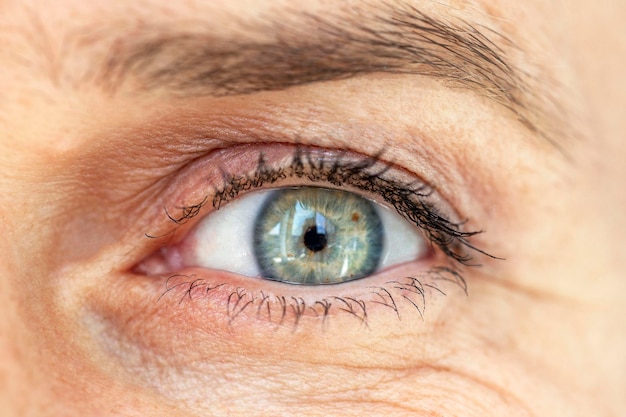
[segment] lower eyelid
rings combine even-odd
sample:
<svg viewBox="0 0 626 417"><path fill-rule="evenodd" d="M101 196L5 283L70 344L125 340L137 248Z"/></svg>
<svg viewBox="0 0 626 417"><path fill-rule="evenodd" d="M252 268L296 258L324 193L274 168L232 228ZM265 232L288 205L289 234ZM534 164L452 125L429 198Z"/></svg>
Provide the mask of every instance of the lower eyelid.
<svg viewBox="0 0 626 417"><path fill-rule="evenodd" d="M138 374L139 380L147 378L150 384L157 378L159 387L167 387L173 382L165 375L152 373L155 367L181 371L183 385L190 371L198 370L199 364L211 365L212 361L236 360L242 356L263 361L272 359L316 362L330 365L335 361L358 364L354 356L355 348L365 349L373 343L378 349L383 342L382 355L370 355L368 364L372 366L389 366L390 355L395 355L398 344L396 338L402 334L422 343L442 320L447 320L464 291L463 281L455 282L452 276L437 268L424 269L425 265L407 264L388 274L373 277L360 285L349 283L329 294L328 288L294 286L292 290L280 290L285 286L264 282L262 287L236 275L200 270L189 270L176 277L151 277L130 274L107 277L106 291L96 287L81 301L87 330L106 355L105 359L114 358L124 371ZM317 304L317 315L310 307L325 299L331 304L328 314L324 315L324 305ZM285 299L285 308L275 301L262 303L262 296ZM385 301L383 289L391 293L394 301ZM169 280L170 286L181 284L166 293L165 284ZM403 277L412 274L421 284ZM257 298L254 302L246 298L248 294ZM326 345L326 349L316 349L320 343ZM268 304L272 315L267 317ZM244 281L247 289L241 292ZM333 353L331 358L327 357L329 351Z"/></svg>
<svg viewBox="0 0 626 417"><path fill-rule="evenodd" d="M227 327L252 326L258 330L259 326L273 328L285 326L290 327L301 325L324 326L327 320L341 317L356 320L356 324L367 326L370 319L375 315L377 320L381 319L380 315L397 319L423 319L427 304L450 292L466 293L466 283L458 272L449 266L427 267L430 263L410 262L364 279L331 286L315 286L287 285L266 280L246 277L226 272L191 268L176 274L158 277L136 276L151 288L151 298L167 310L176 309L178 314L193 322L198 321L201 329L207 323Z"/></svg>

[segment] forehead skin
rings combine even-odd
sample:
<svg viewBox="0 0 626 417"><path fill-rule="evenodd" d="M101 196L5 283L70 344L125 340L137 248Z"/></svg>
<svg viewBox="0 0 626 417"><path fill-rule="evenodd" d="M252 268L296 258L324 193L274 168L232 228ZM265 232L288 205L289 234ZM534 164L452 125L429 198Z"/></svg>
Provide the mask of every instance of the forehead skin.
<svg viewBox="0 0 626 417"><path fill-rule="evenodd" d="M475 52L471 62L449 58L460 71L451 80L420 64L418 74L367 72L359 79L344 68L341 76L301 81L265 93L256 83L242 98L236 87L217 99L215 87L195 96L175 82L149 83L140 68L131 65L113 89L106 74L114 56L136 59L133 41L168 33L198 32L234 44L277 40L280 23L303 22L293 16L333 17L358 9L366 19L396 2L306 1L167 2L163 1L7 1L0 4L0 205L0 416L90 415L249 415L261 409L288 416L296 403L299 415L366 415L499 415L618 416L626 412L626 314L624 269L626 265L626 186L625 98L626 36L621 29L626 13L624 1L405 1L455 28L466 21L486 35L513 70L515 82L501 82L501 67L485 64ZM322 127L355 120L355 125L408 132L389 151L395 162L429 172L416 155L459 166L441 175L440 189L465 211L490 225L485 241L507 260L473 281L469 275L469 298L451 297L433 307L434 327L427 317L417 330L407 323L381 330L329 332L322 336L295 332L276 332L257 345L269 349L283 347L282 355L253 352L250 340L233 331L232 341L195 319L176 321L190 336L158 331L177 329L172 323L154 323L149 306L136 313L103 308L95 326L144 319L129 332L144 343L132 359L121 365L102 353L126 349L111 342L114 332L101 339L77 323L78 303L88 304L99 293L76 277L97 277L98 271L86 267L109 247L133 251L133 242L119 242L133 228L134 214L159 204L136 201L136 184L159 180L184 152L202 152L173 133L169 143L158 132L188 129L200 137L205 118L236 114L267 104L280 110L267 116L271 128L258 121L260 131L305 131L313 114ZM381 147L340 135L324 144L373 154ZM135 380L117 369L130 363L151 364L151 375L139 369ZM160 362L144 352L170 348ZM156 125L152 133L134 134L137 126ZM157 64L171 64L171 56L158 56ZM104 202L134 209L104 209ZM442 138L422 145L415 137ZM217 388L231 384L234 391L224 394ZM228 364L235 364L232 374L223 374ZM481 80L480 65L490 68ZM194 359L218 358L196 365ZM122 162L136 162L133 168L123 168ZM90 230L98 239L82 239ZM167 344L180 336L182 343Z"/></svg>

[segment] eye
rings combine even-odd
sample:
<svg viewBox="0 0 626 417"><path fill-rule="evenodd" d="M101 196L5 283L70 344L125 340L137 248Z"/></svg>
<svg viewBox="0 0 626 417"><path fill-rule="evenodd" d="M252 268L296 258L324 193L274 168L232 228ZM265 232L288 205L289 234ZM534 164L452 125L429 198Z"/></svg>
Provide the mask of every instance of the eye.
<svg viewBox="0 0 626 417"><path fill-rule="evenodd" d="M352 192L320 187L287 187L250 193L238 198L200 221L179 244L164 248L160 253L167 272L193 267L227 271L252 277L258 277L286 283L315 285L340 283L363 278L392 266L424 257L429 253L429 247L422 234L396 213L380 204Z"/></svg>
<svg viewBox="0 0 626 417"><path fill-rule="evenodd" d="M135 279L156 291L157 299L178 303L189 300L193 309L201 309L201 316L229 326L236 320L241 323L264 321L271 325L298 324L306 317L324 324L327 317L349 315L366 324L372 311L387 311L399 318L403 315L401 304L421 316L430 295L444 294L449 283L465 292L467 288L462 272L472 258L470 251L484 254L468 240L478 232L462 230L467 224L436 190L413 174L380 159L341 151L308 147L250 144L217 150L180 171L164 191L160 227L146 235L152 242L142 260L131 269Z"/></svg>

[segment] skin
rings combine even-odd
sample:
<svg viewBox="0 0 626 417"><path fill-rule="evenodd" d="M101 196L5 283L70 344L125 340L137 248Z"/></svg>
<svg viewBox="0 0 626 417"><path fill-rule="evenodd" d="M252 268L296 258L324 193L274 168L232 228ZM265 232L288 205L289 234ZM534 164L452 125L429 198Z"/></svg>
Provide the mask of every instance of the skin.
<svg viewBox="0 0 626 417"><path fill-rule="evenodd" d="M136 95L132 79L113 95L83 76L111 44L75 35L102 22L117 22L94 37L109 40L138 22L181 29L193 22L208 23L227 40L245 36L238 19L260 20L290 8L323 15L350 2L230 2L226 5L185 2L174 8L159 0L134 2L62 1L5 1L0 4L0 279L0 412L3 416L282 415L547 416L618 416L626 413L626 305L622 300L624 289L626 211L624 117L626 40L621 30L626 8L619 0L551 2L540 1L414 2L414 6L440 17L472 19L509 37L520 49L506 51L518 69L540 75L531 86L539 97L552 96L535 104L546 116L535 131L520 123L515 113L482 94L431 77L380 73L218 98L208 94L181 96L159 89ZM296 322L291 315L282 325L260 319L248 309L233 321L224 313L230 291L215 290L212 297L184 297L185 290L164 297L165 279L142 275L133 269L161 247L180 241L211 209L206 207L167 239L148 239L145 234L163 235L173 228L162 208L197 203L206 193L200 182L214 166L246 167L245 156L215 157L214 149L264 141L269 156L284 152L273 144L309 144L373 155L385 147L384 159L436 188L446 206L468 219L467 230L486 230L471 242L503 261L476 254L482 267L462 267L468 295L457 284L439 284L446 297L431 289L425 295L426 309L418 312L403 300L398 314L383 305L368 305L368 323L335 307L324 324L310 309ZM226 287L300 297L310 304L321 296L359 297L364 289L439 263L440 253L365 280L322 288L289 286L218 271L195 271L210 282L228 283ZM362 9L383 7L375 0Z"/></svg>

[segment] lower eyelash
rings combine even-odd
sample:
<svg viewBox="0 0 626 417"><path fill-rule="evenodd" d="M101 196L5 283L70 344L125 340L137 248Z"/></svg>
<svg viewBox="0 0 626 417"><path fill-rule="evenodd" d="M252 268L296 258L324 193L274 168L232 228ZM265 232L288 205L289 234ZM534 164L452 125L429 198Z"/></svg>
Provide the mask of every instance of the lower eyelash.
<svg viewBox="0 0 626 417"><path fill-rule="evenodd" d="M427 292L445 296L444 287L449 284L459 288L467 295L467 284L458 271L451 267L437 267L425 272L418 277L409 276L394 280L387 281L383 285L365 287L370 292L362 297L336 296L327 296L307 302L301 297L286 295L272 295L262 291L250 291L240 287L228 290L224 307L229 326L235 324L237 320L243 317L264 320L278 327L291 324L295 329L304 317L311 317L318 320L323 328L326 324L329 317L341 314L353 317L363 326L368 327L369 309L374 305L388 308L400 321L414 313L424 320L427 304ZM214 283L207 279L198 278L193 275L176 274L169 277L166 282L166 288L158 301L172 296L178 303L189 302L205 297L209 297L228 286L224 283Z"/></svg>

